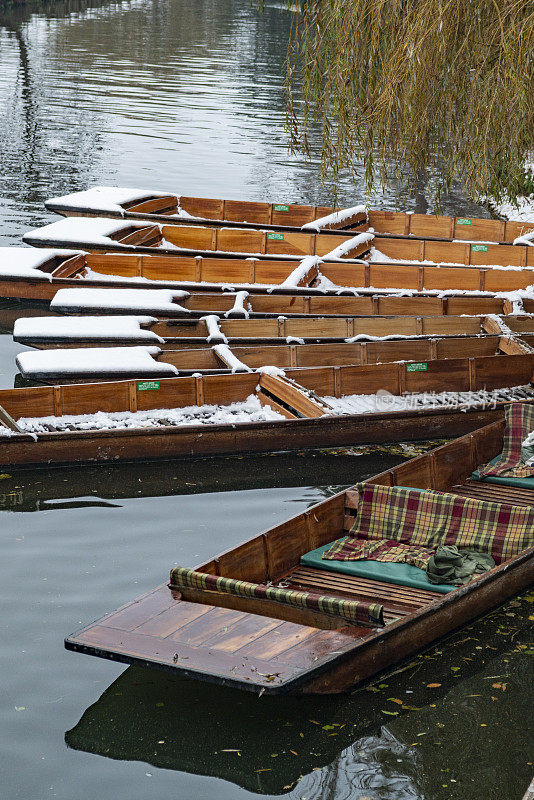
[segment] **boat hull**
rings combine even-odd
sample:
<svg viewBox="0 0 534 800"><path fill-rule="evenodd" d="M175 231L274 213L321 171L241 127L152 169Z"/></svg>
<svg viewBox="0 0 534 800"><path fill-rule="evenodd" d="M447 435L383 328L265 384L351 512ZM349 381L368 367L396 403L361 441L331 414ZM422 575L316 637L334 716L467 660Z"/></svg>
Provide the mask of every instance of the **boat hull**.
<svg viewBox="0 0 534 800"><path fill-rule="evenodd" d="M16 435L3 438L0 450L0 465L7 467L57 466L71 464L200 457L353 445L405 441L432 440L464 434L503 417L502 406L492 409L479 409L464 411L438 410L326 417L241 424L237 426L222 425L130 430L78 432L55 432L39 434L35 440L28 435Z"/></svg>

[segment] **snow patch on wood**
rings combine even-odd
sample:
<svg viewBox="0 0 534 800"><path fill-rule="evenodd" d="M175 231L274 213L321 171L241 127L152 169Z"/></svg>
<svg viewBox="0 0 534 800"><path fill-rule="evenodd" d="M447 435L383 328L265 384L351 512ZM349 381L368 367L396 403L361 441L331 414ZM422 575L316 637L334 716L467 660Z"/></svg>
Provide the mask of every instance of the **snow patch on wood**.
<svg viewBox="0 0 534 800"><path fill-rule="evenodd" d="M21 373L28 377L61 375L65 377L98 375L99 374L109 374L115 376L125 375L148 376L174 376L179 374L177 369L173 365L163 362L158 362L155 357L161 353L160 348L155 346L137 346L133 347L85 348L59 349L22 352L15 359Z"/></svg>

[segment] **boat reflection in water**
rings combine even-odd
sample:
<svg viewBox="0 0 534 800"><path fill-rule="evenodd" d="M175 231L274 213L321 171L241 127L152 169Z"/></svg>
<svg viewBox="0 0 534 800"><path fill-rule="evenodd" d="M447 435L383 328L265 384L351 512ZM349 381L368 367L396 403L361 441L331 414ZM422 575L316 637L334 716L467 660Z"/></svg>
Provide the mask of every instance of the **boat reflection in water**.
<svg viewBox="0 0 534 800"><path fill-rule="evenodd" d="M519 709L531 706L534 699L528 651L523 648L527 638L528 603L523 599L512 601L386 677L352 695L308 697L254 695L197 681L185 680L143 668L129 667L84 714L76 726L64 735L68 747L115 759L145 762L159 768L221 778L256 794L289 794L309 800L353 798L375 800L451 800L461 800L519 796L531 777L524 746L527 722ZM517 752L518 758L495 759L495 741L507 742L507 752Z"/></svg>
<svg viewBox="0 0 534 800"><path fill-rule="evenodd" d="M0 510L8 509L12 511L43 511L62 508L105 506L116 507L122 499L145 498L249 490L253 489L316 486L319 478L325 497L353 483L356 477L363 479L373 474L379 469L387 469L432 446L429 442L421 446L401 444L388 446L356 447L268 454L258 456L152 461L148 470L146 461L118 464L104 464L92 466L72 466L67 468L14 470L0 474Z"/></svg>

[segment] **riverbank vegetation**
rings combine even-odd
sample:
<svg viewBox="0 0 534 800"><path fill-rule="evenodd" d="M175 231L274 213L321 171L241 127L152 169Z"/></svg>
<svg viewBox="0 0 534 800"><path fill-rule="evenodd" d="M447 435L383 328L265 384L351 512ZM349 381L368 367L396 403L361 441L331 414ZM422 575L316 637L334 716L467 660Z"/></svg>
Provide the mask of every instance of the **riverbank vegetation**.
<svg viewBox="0 0 534 800"><path fill-rule="evenodd" d="M363 159L367 186L406 174L414 186L423 172L431 176L437 198L458 179L470 197L490 196L498 200L525 194L531 179L524 166L534 148L534 101L533 80L534 8L529 0L355 0L301 0L293 20L287 63L288 124L292 151L320 153L323 179L329 178L335 187L342 171L354 172Z"/></svg>

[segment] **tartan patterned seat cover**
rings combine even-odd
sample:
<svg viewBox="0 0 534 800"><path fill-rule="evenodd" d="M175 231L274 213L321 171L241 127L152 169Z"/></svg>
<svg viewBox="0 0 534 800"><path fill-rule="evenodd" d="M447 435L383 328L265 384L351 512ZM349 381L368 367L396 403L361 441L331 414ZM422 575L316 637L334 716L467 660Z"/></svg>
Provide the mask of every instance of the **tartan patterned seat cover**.
<svg viewBox="0 0 534 800"><path fill-rule="evenodd" d="M526 403L512 403L507 406L505 411L506 423L502 454L494 464L483 465L478 468L478 477L482 478L490 476L511 477L529 477L534 476L534 466L527 466L523 463L521 455L521 444L534 429L534 405Z"/></svg>
<svg viewBox="0 0 534 800"><path fill-rule="evenodd" d="M353 600L310 592L290 590L285 588L260 584L218 576L181 567L174 567L170 573L170 588L191 588L203 591L215 591L247 598L264 599L298 608L321 612L333 617L339 617L352 624L384 625L383 608L381 604Z"/></svg>
<svg viewBox="0 0 534 800"><path fill-rule="evenodd" d="M534 507L523 507L462 497L453 494L363 483L357 486L359 497L357 513L349 535L338 540L323 554L323 558L335 560L349 560L360 558L362 540L391 540L387 544L398 543L416 548L435 548L440 545L451 545L490 554L497 564L518 554L526 548L534 544Z"/></svg>

